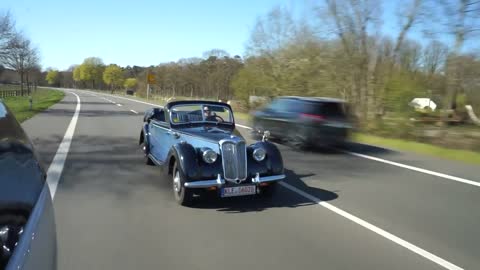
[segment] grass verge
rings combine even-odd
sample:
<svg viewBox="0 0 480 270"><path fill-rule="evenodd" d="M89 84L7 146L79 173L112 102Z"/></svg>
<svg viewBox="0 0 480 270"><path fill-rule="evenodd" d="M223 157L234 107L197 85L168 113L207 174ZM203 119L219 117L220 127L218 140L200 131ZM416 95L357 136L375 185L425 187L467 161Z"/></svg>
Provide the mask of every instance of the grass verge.
<svg viewBox="0 0 480 270"><path fill-rule="evenodd" d="M358 133L352 135L352 140L356 142L379 146L407 152L413 152L432 156L446 159L460 161L473 164L480 164L480 153L472 151L451 149L428 144L398 139L385 138L376 136L369 135Z"/></svg>
<svg viewBox="0 0 480 270"><path fill-rule="evenodd" d="M14 114L16 118L20 123L32 117L36 114L48 108L63 99L64 95L64 92L58 90L50 89L39 88L31 95L33 100L32 109L30 111L29 96L17 97L8 97L3 100L4 102Z"/></svg>

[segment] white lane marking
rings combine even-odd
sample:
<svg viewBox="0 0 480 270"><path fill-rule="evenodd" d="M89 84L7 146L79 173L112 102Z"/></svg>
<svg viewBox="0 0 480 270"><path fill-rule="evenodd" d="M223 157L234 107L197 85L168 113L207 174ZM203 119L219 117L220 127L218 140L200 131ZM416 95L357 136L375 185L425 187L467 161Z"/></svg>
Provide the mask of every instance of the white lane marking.
<svg viewBox="0 0 480 270"><path fill-rule="evenodd" d="M58 185L64 166L69 150L79 116L81 105L80 98L76 93L70 92L72 94L76 96L77 102L74 114L69 124L64 136L50 165L47 172L47 183L50 189L51 196L53 201Z"/></svg>
<svg viewBox="0 0 480 270"><path fill-rule="evenodd" d="M298 194L335 213L365 228L395 243L425 258L447 269L452 270L459 270L464 269L431 253L384 230L347 212L303 191L291 185L284 182L280 182L279 184L288 189Z"/></svg>
<svg viewBox="0 0 480 270"><path fill-rule="evenodd" d="M138 112L136 112L136 111L131 109L130 111L136 114L138 114Z"/></svg>
<svg viewBox="0 0 480 270"><path fill-rule="evenodd" d="M253 128L246 126L235 123L235 126L237 126L247 129L252 130Z"/></svg>
<svg viewBox="0 0 480 270"><path fill-rule="evenodd" d="M348 151L344 151L344 152L355 156L360 157L379 162L403 168L408 169L422 173L431 175L455 181L480 187L480 182L475 181L450 175L433 171L412 166L395 162L366 155L358 153ZM133 99L116 96L115 97L126 99L132 101L149 105L158 106L160 105L140 101ZM243 125L238 124L234 124L239 127L247 129L252 130L253 128ZM108 95L107 93L102 95ZM114 95L109 95L112 96Z"/></svg>
<svg viewBox="0 0 480 270"><path fill-rule="evenodd" d="M431 175L447 179L459 182L476 186L480 187L480 182L478 182L471 180L458 177L442 173L432 171L400 163L387 160L367 155L348 151L342 151L344 152L354 156L360 157L371 160L403 168L430 175Z"/></svg>
<svg viewBox="0 0 480 270"><path fill-rule="evenodd" d="M122 104L115 104L118 106L122 106Z"/></svg>
<svg viewBox="0 0 480 270"><path fill-rule="evenodd" d="M133 99L119 96L111 95L112 94L99 93L99 94L108 96L118 98L135 102L144 104L158 107L162 107L161 105L157 104L155 104L138 100ZM91 92L92 91L84 90L83 91Z"/></svg>

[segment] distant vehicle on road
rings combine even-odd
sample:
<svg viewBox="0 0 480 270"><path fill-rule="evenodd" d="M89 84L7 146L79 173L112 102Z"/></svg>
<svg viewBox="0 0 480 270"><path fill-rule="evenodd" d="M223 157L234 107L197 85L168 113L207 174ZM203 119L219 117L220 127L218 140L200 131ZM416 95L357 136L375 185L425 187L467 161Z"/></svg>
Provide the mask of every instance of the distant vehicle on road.
<svg viewBox="0 0 480 270"><path fill-rule="evenodd" d="M227 197L248 195L271 196L274 192L277 182L285 177L282 157L277 147L265 139L247 146L245 140L235 128L234 117L230 105L219 102L197 101L176 101L168 103L164 108L153 108L145 112L144 122L139 141L144 152L146 163L160 165L167 174L171 176L172 186L176 201L182 205L191 205L195 195L214 193L221 197Z"/></svg>
<svg viewBox="0 0 480 270"><path fill-rule="evenodd" d="M347 115L347 105L345 101L340 99L328 98L304 97L289 96L276 98L263 109L254 113L253 120L253 136L257 137L266 130L270 131L272 136L279 139L296 148L300 148L308 146L319 146L323 147L338 146L342 145L347 138L352 126Z"/></svg>
<svg viewBox="0 0 480 270"><path fill-rule="evenodd" d="M0 100L0 270L56 269L57 265L56 257L57 253L56 244L56 231L53 208L49 188L46 182L46 174L38 160L32 144L15 118L5 105Z"/></svg>

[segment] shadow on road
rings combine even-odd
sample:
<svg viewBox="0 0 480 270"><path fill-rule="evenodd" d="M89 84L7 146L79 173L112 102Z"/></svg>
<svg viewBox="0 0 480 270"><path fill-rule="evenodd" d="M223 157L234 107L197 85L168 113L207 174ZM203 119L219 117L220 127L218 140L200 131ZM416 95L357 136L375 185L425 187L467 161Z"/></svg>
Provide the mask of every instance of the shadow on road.
<svg viewBox="0 0 480 270"><path fill-rule="evenodd" d="M220 198L212 196L209 196L205 198L199 198L192 208L211 209L215 209L220 212L230 213L228 214L237 213L258 212L273 208L293 208L317 204L293 192L282 186L278 186L276 194L271 198L264 198L256 196L247 196L228 198ZM336 193L326 190L309 186L305 184L302 178L312 176L312 174L299 175L291 170L285 170L286 178L285 182L309 194L314 196L323 201L330 201L335 199L339 196Z"/></svg>
<svg viewBox="0 0 480 270"><path fill-rule="evenodd" d="M378 155L383 155L395 153L395 152L389 149L384 148L376 146L364 144L348 141L344 143L340 146L309 146L295 147L290 145L287 141L276 138L270 138L270 141L278 145L285 150L302 153L308 153L326 155L343 155L347 154L343 151L357 152L355 153ZM251 137L251 135L246 132L241 132L245 137L251 141L255 141Z"/></svg>
<svg viewBox="0 0 480 270"><path fill-rule="evenodd" d="M353 142L347 142L342 148L342 150L365 154L375 154L379 155L386 154L391 154L395 152L392 150L376 146L364 144Z"/></svg>

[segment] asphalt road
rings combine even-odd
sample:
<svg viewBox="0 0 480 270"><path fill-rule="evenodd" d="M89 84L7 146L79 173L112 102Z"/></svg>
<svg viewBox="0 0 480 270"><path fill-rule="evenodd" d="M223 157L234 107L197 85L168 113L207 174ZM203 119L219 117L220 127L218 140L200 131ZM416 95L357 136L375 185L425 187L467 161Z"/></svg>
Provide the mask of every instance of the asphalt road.
<svg viewBox="0 0 480 270"><path fill-rule="evenodd" d="M246 197L203 201L191 208L178 206L174 201L169 179L162 177L157 167L143 165L138 139L144 110L152 106L128 100L81 91L73 91L80 96L81 107L73 138L54 200L58 238L58 268L64 269L277 269L480 269L480 187L425 173L349 154L337 152L297 152L279 144L286 165L287 180L271 201ZM23 125L35 145L46 168L50 165L74 113L77 100L69 91L64 100L42 113L27 121ZM351 151L470 180L480 182L479 167L372 147L353 146ZM249 130L238 128L247 135Z"/></svg>

